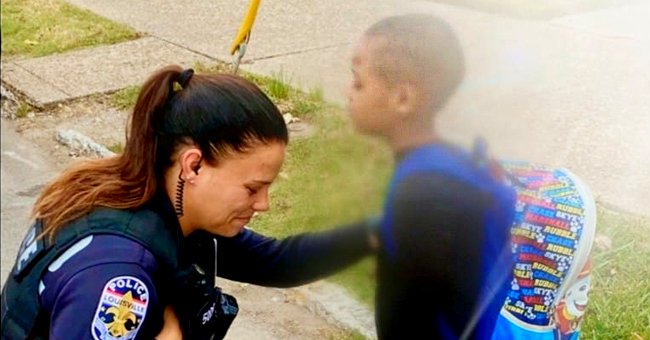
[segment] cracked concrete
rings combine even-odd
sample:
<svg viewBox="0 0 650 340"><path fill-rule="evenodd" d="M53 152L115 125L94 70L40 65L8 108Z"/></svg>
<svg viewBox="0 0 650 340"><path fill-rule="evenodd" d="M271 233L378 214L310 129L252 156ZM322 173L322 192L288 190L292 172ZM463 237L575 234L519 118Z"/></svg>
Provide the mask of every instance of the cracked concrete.
<svg viewBox="0 0 650 340"><path fill-rule="evenodd" d="M153 70L173 63L185 65L192 65L197 62L209 63L214 60L154 37L147 37L109 46L103 46L33 59L25 59L3 62L2 73L2 81L27 98L37 107L42 107L65 101L98 93L112 92L125 87L144 82Z"/></svg>

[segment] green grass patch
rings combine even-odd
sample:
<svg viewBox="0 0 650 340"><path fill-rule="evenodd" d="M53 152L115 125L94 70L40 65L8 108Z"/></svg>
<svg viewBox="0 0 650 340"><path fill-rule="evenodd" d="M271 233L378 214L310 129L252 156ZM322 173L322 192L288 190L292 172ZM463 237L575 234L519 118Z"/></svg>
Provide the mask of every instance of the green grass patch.
<svg viewBox="0 0 650 340"><path fill-rule="evenodd" d="M122 143L113 143L107 147L108 150L114 153L119 154L123 152L124 147Z"/></svg>
<svg viewBox="0 0 650 340"><path fill-rule="evenodd" d="M324 101L324 91L322 87L318 86L311 89L308 94L308 98L313 101Z"/></svg>
<svg viewBox="0 0 650 340"><path fill-rule="evenodd" d="M271 194L272 209L255 220L252 227L266 233L280 237L307 231L322 230L370 216L380 212L392 167L392 158L387 147L378 141L360 136L354 132L348 119L336 108L328 107L312 114L311 120L318 130L312 137L292 140L288 148L287 157L281 176L272 187ZM334 276L330 279L348 288L360 300L371 306L375 290L374 283L375 276L374 261L369 258Z"/></svg>
<svg viewBox="0 0 650 340"><path fill-rule="evenodd" d="M366 337L359 333L355 331L344 331L344 334L340 335L337 335L329 337L330 340L364 340L367 338Z"/></svg>
<svg viewBox="0 0 650 340"><path fill-rule="evenodd" d="M324 105L324 97L322 88L318 87L313 89L304 96L300 96L298 100L294 100L293 106L293 114L299 117L303 117L309 115L310 113L318 111L322 109Z"/></svg>
<svg viewBox="0 0 650 340"><path fill-rule="evenodd" d="M258 85L280 109L282 113L290 113L294 116L302 118L309 118L311 114L326 109L327 106L324 101L322 88L316 87L305 93L291 86L288 82L288 78L281 73L277 73L270 77L244 72L240 70L238 74ZM110 95L110 101L113 107L123 110L131 110L135 103L140 90L140 86L132 86L120 90ZM198 73L231 73L230 66L221 63L213 65L208 65L198 62L193 65L193 69Z"/></svg>
<svg viewBox="0 0 650 340"><path fill-rule="evenodd" d="M303 100L297 100L292 107L293 109L292 115L293 114L300 117L300 116L304 117L310 113L320 110L323 106L323 102L319 101Z"/></svg>
<svg viewBox="0 0 650 340"><path fill-rule="evenodd" d="M308 93L299 90L289 84L289 78L281 73L273 74L271 77L258 75L245 72L238 73L245 78L255 83L276 103L283 113L290 113L295 116L303 118L307 117L311 114L324 108L325 104L323 99L322 90L314 89Z"/></svg>
<svg viewBox="0 0 650 340"><path fill-rule="evenodd" d="M540 20L549 19L561 16L569 15L611 7L620 6L641 1L637 0L550 0L542 1L520 0L436 0L435 2L447 3L447 4L465 7L480 11L526 19Z"/></svg>
<svg viewBox="0 0 650 340"><path fill-rule="evenodd" d="M121 110L131 110L135 104L140 90L140 86L131 86L120 90L110 95L110 101L113 106Z"/></svg>
<svg viewBox="0 0 650 340"><path fill-rule="evenodd" d="M650 339L650 220L618 213L599 207L597 233L608 237L612 242L612 249L606 249L595 246L592 252L594 262L592 288L589 295L590 299L582 328L583 339Z"/></svg>
<svg viewBox="0 0 650 340"><path fill-rule="evenodd" d="M314 114L312 121L318 130L312 137L292 140L288 148L287 157L281 174L271 190L273 212L262 214L257 220L260 228L279 236L284 236L307 230L317 230L330 227L334 224L349 222L380 211L389 174L392 170L391 158L387 148L376 141L358 135L353 132L346 118L330 110L324 110Z"/></svg>
<svg viewBox="0 0 650 340"><path fill-rule="evenodd" d="M23 101L19 101L19 105L17 109L15 114L17 118L23 118L27 116L29 112L32 112L36 110L34 107L27 103Z"/></svg>
<svg viewBox="0 0 650 340"><path fill-rule="evenodd" d="M278 73L274 73L269 79L267 89L269 95L273 98L281 100L287 99L291 91L290 80L282 71Z"/></svg>
<svg viewBox="0 0 650 340"><path fill-rule="evenodd" d="M1 8L2 24L2 50L3 56L23 56L36 57L103 44L111 44L137 38L139 34L127 26L110 21L87 10L81 9L68 4L62 0L3 0Z"/></svg>

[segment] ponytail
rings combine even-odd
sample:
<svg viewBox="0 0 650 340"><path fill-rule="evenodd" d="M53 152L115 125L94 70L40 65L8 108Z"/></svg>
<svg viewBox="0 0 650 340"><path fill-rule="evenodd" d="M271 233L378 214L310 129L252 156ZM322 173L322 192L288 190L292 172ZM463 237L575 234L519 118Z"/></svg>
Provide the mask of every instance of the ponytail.
<svg viewBox="0 0 650 340"><path fill-rule="evenodd" d="M164 179L164 171L174 163L172 156L180 145L193 145L201 149L205 161L210 164L231 152L245 152L256 143L288 143L288 131L280 111L256 85L241 77L227 74L201 75L194 76L191 69L183 70L178 66L168 66L154 73L142 86L126 130L126 141L123 153L110 158L87 161L71 168L46 187L34 206L32 217L43 220L43 234L51 238L68 223L88 213L93 209L100 206L118 209L138 209L152 199Z"/></svg>
<svg viewBox="0 0 650 340"><path fill-rule="evenodd" d="M119 155L102 159L86 161L68 169L46 187L36 202L32 212L32 218L41 219L44 223L43 235L51 238L66 224L86 214L96 207L101 206L119 209L136 209L142 206L152 198L158 188L158 181L156 168L157 140L155 125L164 113L163 109L174 91L174 82L178 82L182 69L178 66L168 66L153 74L142 87L127 127L125 150Z"/></svg>

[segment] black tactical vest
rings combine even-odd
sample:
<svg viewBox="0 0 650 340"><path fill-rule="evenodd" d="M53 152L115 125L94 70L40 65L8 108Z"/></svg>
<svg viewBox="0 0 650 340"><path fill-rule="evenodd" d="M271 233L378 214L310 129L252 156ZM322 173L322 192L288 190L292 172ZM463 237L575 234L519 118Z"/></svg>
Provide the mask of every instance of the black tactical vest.
<svg viewBox="0 0 650 340"><path fill-rule="evenodd" d="M22 243L14 266L3 288L1 306L1 325L2 339L12 340L17 339L38 339L47 338L48 327L47 322L48 316L42 315L38 290L39 282L47 267L62 253L80 240L92 234L111 234L128 238L139 243L152 253L161 267L163 272L168 274L172 285L178 285L187 280L187 271L181 270L179 263L179 241L176 232L167 227L161 216L151 210L129 211L105 208L97 208L92 212L64 227L57 233L52 243L46 238L38 238L42 230L42 222L35 221ZM169 289L181 289L180 285Z"/></svg>

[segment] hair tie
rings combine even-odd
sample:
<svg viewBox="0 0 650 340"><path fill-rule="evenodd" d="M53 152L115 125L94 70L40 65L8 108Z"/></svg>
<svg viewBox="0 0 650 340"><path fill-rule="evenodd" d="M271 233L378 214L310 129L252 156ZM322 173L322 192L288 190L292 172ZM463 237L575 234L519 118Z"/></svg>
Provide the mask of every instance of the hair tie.
<svg viewBox="0 0 650 340"><path fill-rule="evenodd" d="M174 92L176 92L180 91L185 88L188 83L192 77L194 73L194 69L189 68L184 70L179 74L178 80L173 83L173 88Z"/></svg>

